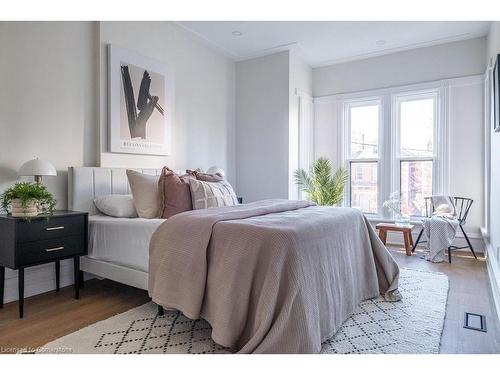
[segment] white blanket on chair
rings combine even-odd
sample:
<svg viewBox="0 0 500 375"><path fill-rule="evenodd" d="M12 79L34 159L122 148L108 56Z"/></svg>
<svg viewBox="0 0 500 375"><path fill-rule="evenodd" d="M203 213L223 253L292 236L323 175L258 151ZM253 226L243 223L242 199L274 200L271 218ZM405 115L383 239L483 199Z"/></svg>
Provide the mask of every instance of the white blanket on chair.
<svg viewBox="0 0 500 375"><path fill-rule="evenodd" d="M452 243L455 237L459 222L457 219L441 216L433 216L433 217L423 219L423 225L424 233L428 240L427 244L429 252L424 259L434 262L442 262L446 260L445 252Z"/></svg>

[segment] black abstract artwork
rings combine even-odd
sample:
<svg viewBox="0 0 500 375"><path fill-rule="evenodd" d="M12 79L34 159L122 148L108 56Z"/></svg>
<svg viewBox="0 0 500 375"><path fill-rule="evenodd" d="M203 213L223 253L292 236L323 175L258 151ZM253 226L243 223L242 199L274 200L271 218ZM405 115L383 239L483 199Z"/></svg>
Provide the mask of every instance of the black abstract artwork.
<svg viewBox="0 0 500 375"><path fill-rule="evenodd" d="M157 110L164 118L165 114L163 107L159 103L159 96L152 95L150 92L151 81L151 77L148 71L144 70L136 103L134 91L128 65L122 65L121 70L123 85L126 109L130 134L131 138L137 138L146 139L146 128L149 120L155 110Z"/></svg>

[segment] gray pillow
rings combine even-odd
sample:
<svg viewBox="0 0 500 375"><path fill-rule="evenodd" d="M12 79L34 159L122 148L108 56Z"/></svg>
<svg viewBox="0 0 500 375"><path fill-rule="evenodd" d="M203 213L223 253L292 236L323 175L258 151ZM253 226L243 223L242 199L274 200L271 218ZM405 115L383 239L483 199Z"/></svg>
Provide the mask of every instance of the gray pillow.
<svg viewBox="0 0 500 375"><path fill-rule="evenodd" d="M94 199L94 202L99 211L106 215L114 217L125 218L133 218L138 216L134 204L132 195L119 195L106 195L100 196Z"/></svg>

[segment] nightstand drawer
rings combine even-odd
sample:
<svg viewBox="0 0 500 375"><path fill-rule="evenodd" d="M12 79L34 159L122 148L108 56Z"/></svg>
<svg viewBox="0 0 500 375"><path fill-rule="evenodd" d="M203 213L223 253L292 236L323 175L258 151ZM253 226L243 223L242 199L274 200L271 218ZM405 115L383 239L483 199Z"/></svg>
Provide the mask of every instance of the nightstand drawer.
<svg viewBox="0 0 500 375"><path fill-rule="evenodd" d="M84 235L75 235L77 236L62 237L51 239L25 243L20 245L17 251L17 263L19 266L26 265L59 259L85 253L85 246Z"/></svg>
<svg viewBox="0 0 500 375"><path fill-rule="evenodd" d="M26 242L63 237L75 235L83 233L85 226L85 218L82 214L77 216L73 216L50 218L48 222L45 218L41 219L33 220L31 222L23 221L18 223L17 242L21 243Z"/></svg>

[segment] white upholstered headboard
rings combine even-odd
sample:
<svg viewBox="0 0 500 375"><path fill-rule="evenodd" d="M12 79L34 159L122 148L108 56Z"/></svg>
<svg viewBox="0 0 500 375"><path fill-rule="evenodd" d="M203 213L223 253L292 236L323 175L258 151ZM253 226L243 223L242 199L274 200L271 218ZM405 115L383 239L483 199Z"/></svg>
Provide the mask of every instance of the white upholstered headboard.
<svg viewBox="0 0 500 375"><path fill-rule="evenodd" d="M94 198L102 195L117 194L130 194L130 188L126 174L126 169L122 168L79 167L68 167L68 209L87 212L92 215L98 213L94 203ZM161 173L161 169L132 169L145 174L158 175Z"/></svg>

